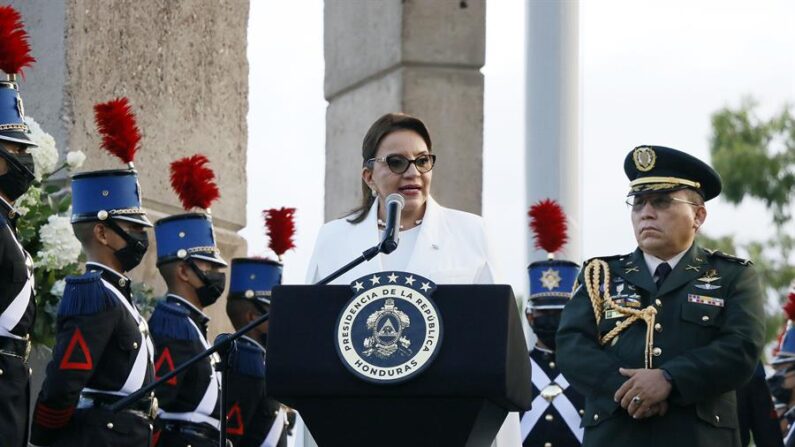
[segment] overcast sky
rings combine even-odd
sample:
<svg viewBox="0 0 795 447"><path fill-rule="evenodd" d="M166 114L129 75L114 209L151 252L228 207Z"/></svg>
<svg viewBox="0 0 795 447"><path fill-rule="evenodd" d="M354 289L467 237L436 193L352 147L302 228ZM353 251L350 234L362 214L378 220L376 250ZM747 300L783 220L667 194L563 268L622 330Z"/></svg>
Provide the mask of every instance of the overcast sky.
<svg viewBox="0 0 795 447"><path fill-rule="evenodd" d="M709 114L726 105L736 106L744 95L754 96L760 104L760 115L766 117L795 99L795 2L788 0L705 0L699 1L605 0L581 3L580 26L582 149L583 256L588 257L630 252L635 246L624 198L628 183L621 168L625 154L639 144L659 144L681 149L708 160ZM297 207L297 249L285 256L285 283L301 283L318 229L323 222L325 105L323 94L323 1L306 0L291 2L251 1L248 50L250 69L248 180L248 227L240 233L248 240L250 255L268 254L260 211L265 208L287 206ZM520 0L491 1L487 8L487 47L485 68L484 215L503 279L526 297L525 253L516 249L518 240L525 241L528 235L522 194L507 195L502 192L523 190L524 110L523 101L525 61L525 2ZM736 233L745 239L763 239L768 222L762 206L750 202L737 209L718 200L709 203L709 215L704 230L711 235Z"/></svg>

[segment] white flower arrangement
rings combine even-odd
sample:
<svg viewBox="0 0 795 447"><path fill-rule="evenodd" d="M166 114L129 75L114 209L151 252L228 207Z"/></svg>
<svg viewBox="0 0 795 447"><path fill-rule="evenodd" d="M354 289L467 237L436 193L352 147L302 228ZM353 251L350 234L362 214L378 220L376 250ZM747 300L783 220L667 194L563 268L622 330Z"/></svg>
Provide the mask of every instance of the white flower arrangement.
<svg viewBox="0 0 795 447"><path fill-rule="evenodd" d="M31 187L15 202L15 206L20 216L25 216L30 210L34 206L41 202L41 196L42 192L40 188L35 187Z"/></svg>
<svg viewBox="0 0 795 447"><path fill-rule="evenodd" d="M74 170L78 169L82 166L86 159L86 155L80 150L72 151L67 153L66 158L66 164L69 170Z"/></svg>
<svg viewBox="0 0 795 447"><path fill-rule="evenodd" d="M43 131L40 126L32 117L27 116L23 119L30 129L29 137L36 146L27 150L33 157L35 168L35 176L36 180L40 180L45 176L52 174L55 171L58 164L59 155L54 138L50 134Z"/></svg>
<svg viewBox="0 0 795 447"><path fill-rule="evenodd" d="M44 266L49 269L60 269L77 262L81 252L81 245L74 235L69 217L56 215L52 215L48 217L48 222L41 227L39 232L42 249L36 254L36 267Z"/></svg>

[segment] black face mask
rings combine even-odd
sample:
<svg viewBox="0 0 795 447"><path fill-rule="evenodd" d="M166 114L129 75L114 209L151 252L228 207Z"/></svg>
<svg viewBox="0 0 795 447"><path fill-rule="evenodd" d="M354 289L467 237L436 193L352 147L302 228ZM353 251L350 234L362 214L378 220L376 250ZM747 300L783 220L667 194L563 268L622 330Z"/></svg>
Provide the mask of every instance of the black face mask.
<svg viewBox="0 0 795 447"><path fill-rule="evenodd" d="M139 265L147 251L149 243L147 232L133 233L127 233L115 222L109 221L109 226L126 241L125 247L115 251L114 254L118 261L121 263L122 271L127 272Z"/></svg>
<svg viewBox="0 0 795 447"><path fill-rule="evenodd" d="M555 312L534 316L532 326L534 332L542 343L549 349L554 350L555 348L555 336L560 323L560 312Z"/></svg>
<svg viewBox="0 0 795 447"><path fill-rule="evenodd" d="M225 290L226 278L225 273L221 272L208 271L206 272L202 271L196 264L189 260L188 263L202 282L203 286L195 290L202 306L205 307L212 305L218 300Z"/></svg>
<svg viewBox="0 0 795 447"><path fill-rule="evenodd" d="M771 393L775 400L780 403L789 404L792 392L791 389L784 388L784 384L786 373L786 371L782 370L775 373L775 374L766 380Z"/></svg>
<svg viewBox="0 0 795 447"><path fill-rule="evenodd" d="M35 178L33 174L35 168L32 155L27 153L17 155L13 155L0 148L0 155L7 161L8 171L4 174L0 176L0 189L11 201L15 201L27 191Z"/></svg>

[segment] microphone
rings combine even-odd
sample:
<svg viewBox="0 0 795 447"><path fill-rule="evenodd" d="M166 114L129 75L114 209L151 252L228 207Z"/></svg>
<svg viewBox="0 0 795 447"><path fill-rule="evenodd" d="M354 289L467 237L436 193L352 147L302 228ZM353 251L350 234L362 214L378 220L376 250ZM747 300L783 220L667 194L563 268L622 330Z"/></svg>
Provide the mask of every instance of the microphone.
<svg viewBox="0 0 795 447"><path fill-rule="evenodd" d="M385 232L384 237L379 247L379 251L385 254L389 254L398 248L401 214L404 203L404 198L398 192L388 195L385 201L387 214Z"/></svg>

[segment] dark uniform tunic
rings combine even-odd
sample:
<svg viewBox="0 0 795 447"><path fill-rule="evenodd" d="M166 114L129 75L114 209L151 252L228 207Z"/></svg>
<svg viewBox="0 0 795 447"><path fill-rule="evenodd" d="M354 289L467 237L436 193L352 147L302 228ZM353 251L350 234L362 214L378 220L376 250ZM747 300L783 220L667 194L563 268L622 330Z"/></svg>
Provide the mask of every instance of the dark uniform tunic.
<svg viewBox="0 0 795 447"><path fill-rule="evenodd" d="M584 405L584 398L570 386L568 382L559 371L555 359L555 352L536 347L530 354L532 370L531 378L533 385L533 391L534 399L530 410L521 415L521 431L524 447L571 447L580 446L582 442L583 431L580 426Z"/></svg>
<svg viewBox="0 0 795 447"><path fill-rule="evenodd" d="M2 445L15 446L27 446L29 404L29 368L27 364L27 355L29 351L29 334L35 318L35 309L32 261L29 255L22 247L17 236L15 224L17 216L16 211L0 197L0 437Z"/></svg>
<svg viewBox="0 0 795 447"><path fill-rule="evenodd" d="M67 278L66 288L58 310L56 344L34 412L30 441L35 445L72 446L144 446L149 442L151 433L151 398L140 401L127 410L115 414L106 409L108 405L134 392L153 381L153 349L145 319L140 316L131 298L130 279L100 264L88 263L86 275Z"/></svg>
<svg viewBox="0 0 795 447"><path fill-rule="evenodd" d="M213 368L218 356L214 355L209 358L199 362L165 383L156 390L160 408L156 422L155 445L166 447L179 446L217 446L219 436L219 379ZM208 317L193 305L177 295L169 294L164 302L158 304L150 319L150 325L156 348L155 366L157 377L162 376L209 347L206 340Z"/></svg>
<svg viewBox="0 0 795 447"><path fill-rule="evenodd" d="M667 415L635 420L613 400L614 394L627 379L619 373L618 368L645 368L647 326L643 320L636 321L605 346L598 341L626 317L605 305L598 327L594 314L594 308L585 286L583 272L579 276L579 286L564 309L556 340L558 364L568 380L586 399L583 423L585 429L584 446L712 446L740 446L735 390L749 380L758 361L764 338L763 296L756 273L748 261L705 250L694 245L684 255L658 290L648 269L640 249L629 255L603 258L609 266L610 275L609 292L615 303L640 310L652 305L656 310L652 345L648 347L652 355L652 367L666 370L672 378L673 389L668 399L669 409ZM602 289L603 274L598 285Z"/></svg>
<svg viewBox="0 0 795 447"><path fill-rule="evenodd" d="M237 350L230 364L228 387L228 421L227 432L235 447L283 447L287 445L287 412L276 400L266 397L265 369L265 348L251 338L244 336L237 343Z"/></svg>

